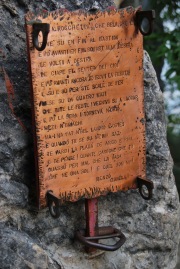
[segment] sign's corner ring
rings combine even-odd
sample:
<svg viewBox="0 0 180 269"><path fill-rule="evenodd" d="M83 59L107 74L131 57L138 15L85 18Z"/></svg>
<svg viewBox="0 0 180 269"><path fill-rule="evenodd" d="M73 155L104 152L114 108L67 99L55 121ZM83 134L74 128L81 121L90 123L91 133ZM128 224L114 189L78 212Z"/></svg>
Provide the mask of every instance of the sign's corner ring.
<svg viewBox="0 0 180 269"><path fill-rule="evenodd" d="M139 30L140 31L142 35L146 36L151 34L153 30L153 21L155 18L155 11L153 10L150 10L146 11L137 11L136 15L137 23ZM143 22L146 22L146 30L144 27Z"/></svg>
<svg viewBox="0 0 180 269"><path fill-rule="evenodd" d="M137 184L139 191L139 192L143 199L148 200L150 200L152 197L152 191L154 187L154 185L152 181L147 179L145 179L138 177L137 180Z"/></svg>
<svg viewBox="0 0 180 269"><path fill-rule="evenodd" d="M60 215L60 209L59 200L58 198L54 196L52 191L48 191L46 194L47 203L49 210L50 213L53 218L58 218Z"/></svg>
<svg viewBox="0 0 180 269"><path fill-rule="evenodd" d="M38 51L42 51L46 48L48 36L50 29L50 24L46 23L34 23L33 26L32 39L33 37L33 45ZM40 32L42 32L42 43L43 44L39 45L39 37L38 37Z"/></svg>

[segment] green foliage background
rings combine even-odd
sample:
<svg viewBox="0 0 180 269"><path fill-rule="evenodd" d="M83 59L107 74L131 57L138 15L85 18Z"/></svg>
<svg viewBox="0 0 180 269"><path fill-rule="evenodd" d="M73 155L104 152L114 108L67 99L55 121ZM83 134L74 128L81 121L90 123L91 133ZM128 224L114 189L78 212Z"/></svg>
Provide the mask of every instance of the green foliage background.
<svg viewBox="0 0 180 269"><path fill-rule="evenodd" d="M180 89L180 1L171 1L167 0L163 1L158 1L150 0L152 1L147 1L146 8L154 9L156 12L156 18L154 26L154 30L153 34L145 39L145 44L146 48L151 55L154 65L160 67L165 58L169 64L169 68L165 75L168 82L172 87L170 88L173 90L176 84L178 89ZM171 30L170 26L175 28Z"/></svg>

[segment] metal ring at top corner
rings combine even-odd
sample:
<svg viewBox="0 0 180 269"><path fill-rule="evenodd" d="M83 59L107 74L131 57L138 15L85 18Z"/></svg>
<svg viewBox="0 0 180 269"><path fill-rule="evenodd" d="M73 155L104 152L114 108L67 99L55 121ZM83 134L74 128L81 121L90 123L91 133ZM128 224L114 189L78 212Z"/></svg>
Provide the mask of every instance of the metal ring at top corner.
<svg viewBox="0 0 180 269"><path fill-rule="evenodd" d="M155 18L155 11L153 10L149 10L151 11L137 11L136 15L137 17L137 22L139 30L140 31L142 35L146 36L151 34L153 30L153 21ZM144 27L143 22L145 22L146 20L146 26L144 26L148 29L146 30Z"/></svg>
<svg viewBox="0 0 180 269"><path fill-rule="evenodd" d="M32 34L33 44L35 48L39 51L43 51L46 48L48 36L50 29L50 25L47 23L34 23L33 26L33 30ZM38 37L40 32L42 32L42 36L43 38L41 46L39 46L39 42Z"/></svg>

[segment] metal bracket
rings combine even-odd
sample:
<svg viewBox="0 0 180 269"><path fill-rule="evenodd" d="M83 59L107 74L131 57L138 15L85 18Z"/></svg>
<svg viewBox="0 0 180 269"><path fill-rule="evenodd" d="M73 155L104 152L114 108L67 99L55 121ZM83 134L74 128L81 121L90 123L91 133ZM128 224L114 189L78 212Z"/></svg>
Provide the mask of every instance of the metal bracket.
<svg viewBox="0 0 180 269"><path fill-rule="evenodd" d="M50 213L53 218L58 218L60 215L60 206L61 204L59 199L55 196L54 196L52 191L48 191L46 194L47 204L49 208Z"/></svg>
<svg viewBox="0 0 180 269"><path fill-rule="evenodd" d="M118 249L125 243L126 239L125 235L119 230L113 227L98 227L98 201L96 197L92 199L85 199L86 225L86 230L80 230L76 231L75 236L77 240L78 240L87 247L87 252L93 252L97 249L108 251L114 251ZM154 187L153 182L147 179L142 179L144 178L137 177L137 186L142 197L146 200L150 200L152 197L152 190ZM60 210L61 200L54 195L52 191L48 191L46 195L48 205L50 213L53 218L58 218L60 215ZM113 245L106 245L98 242L98 240L102 240L116 237L120 239Z"/></svg>
<svg viewBox="0 0 180 269"><path fill-rule="evenodd" d="M151 10L147 11L137 11L136 16L136 21L139 29L142 35L146 36L151 34L153 29L153 21L155 18L155 10Z"/></svg>
<svg viewBox="0 0 180 269"><path fill-rule="evenodd" d="M149 200L152 198L152 191L154 187L154 185L152 181L146 179L140 178L138 176L137 181L137 186L139 189L139 191L141 195L144 198L142 199Z"/></svg>
<svg viewBox="0 0 180 269"><path fill-rule="evenodd" d="M33 30L32 34L33 44L35 48L39 51L41 51L45 49L47 44L47 42L48 34L50 30L50 24L46 23L34 23L33 26ZM42 43L40 47L39 45L39 39L38 37L40 32L42 32Z"/></svg>
<svg viewBox="0 0 180 269"><path fill-rule="evenodd" d="M77 239L87 247L89 248L94 247L92 248L108 251L114 251L118 249L125 243L126 239L125 235L119 230L115 228L111 227L99 227L97 231L97 236L90 237L86 236L85 235L85 230L81 230L77 231L75 235ZM92 242L95 240L106 239L110 238L114 238L117 237L121 239L116 243L113 245L107 245L96 242Z"/></svg>
<svg viewBox="0 0 180 269"><path fill-rule="evenodd" d="M89 254L93 252L97 249L108 251L114 251L118 249L125 243L126 239L125 235L119 230L113 227L98 227L98 201L97 197L92 199L86 199L85 201L86 223L86 230L78 230L75 234L76 239L86 246L86 250ZM110 238L115 238L116 236L120 240L113 245L106 245L98 242L98 240L102 240Z"/></svg>

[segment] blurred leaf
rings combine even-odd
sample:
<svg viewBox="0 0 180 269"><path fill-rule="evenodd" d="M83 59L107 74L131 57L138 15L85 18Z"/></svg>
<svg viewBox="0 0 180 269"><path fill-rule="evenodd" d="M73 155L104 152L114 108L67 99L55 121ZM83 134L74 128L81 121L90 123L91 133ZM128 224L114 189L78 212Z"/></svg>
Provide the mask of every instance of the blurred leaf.
<svg viewBox="0 0 180 269"><path fill-rule="evenodd" d="M145 38L145 48L149 53L156 69L162 70L164 60L168 60L169 68L165 74L168 85L172 85L171 90L172 92L175 88L180 90L180 1L171 1L167 0L163 1L157 0L157 1L153 0L148 2L147 7L156 11L156 17L153 34ZM173 83L176 83L177 87L174 87Z"/></svg>

